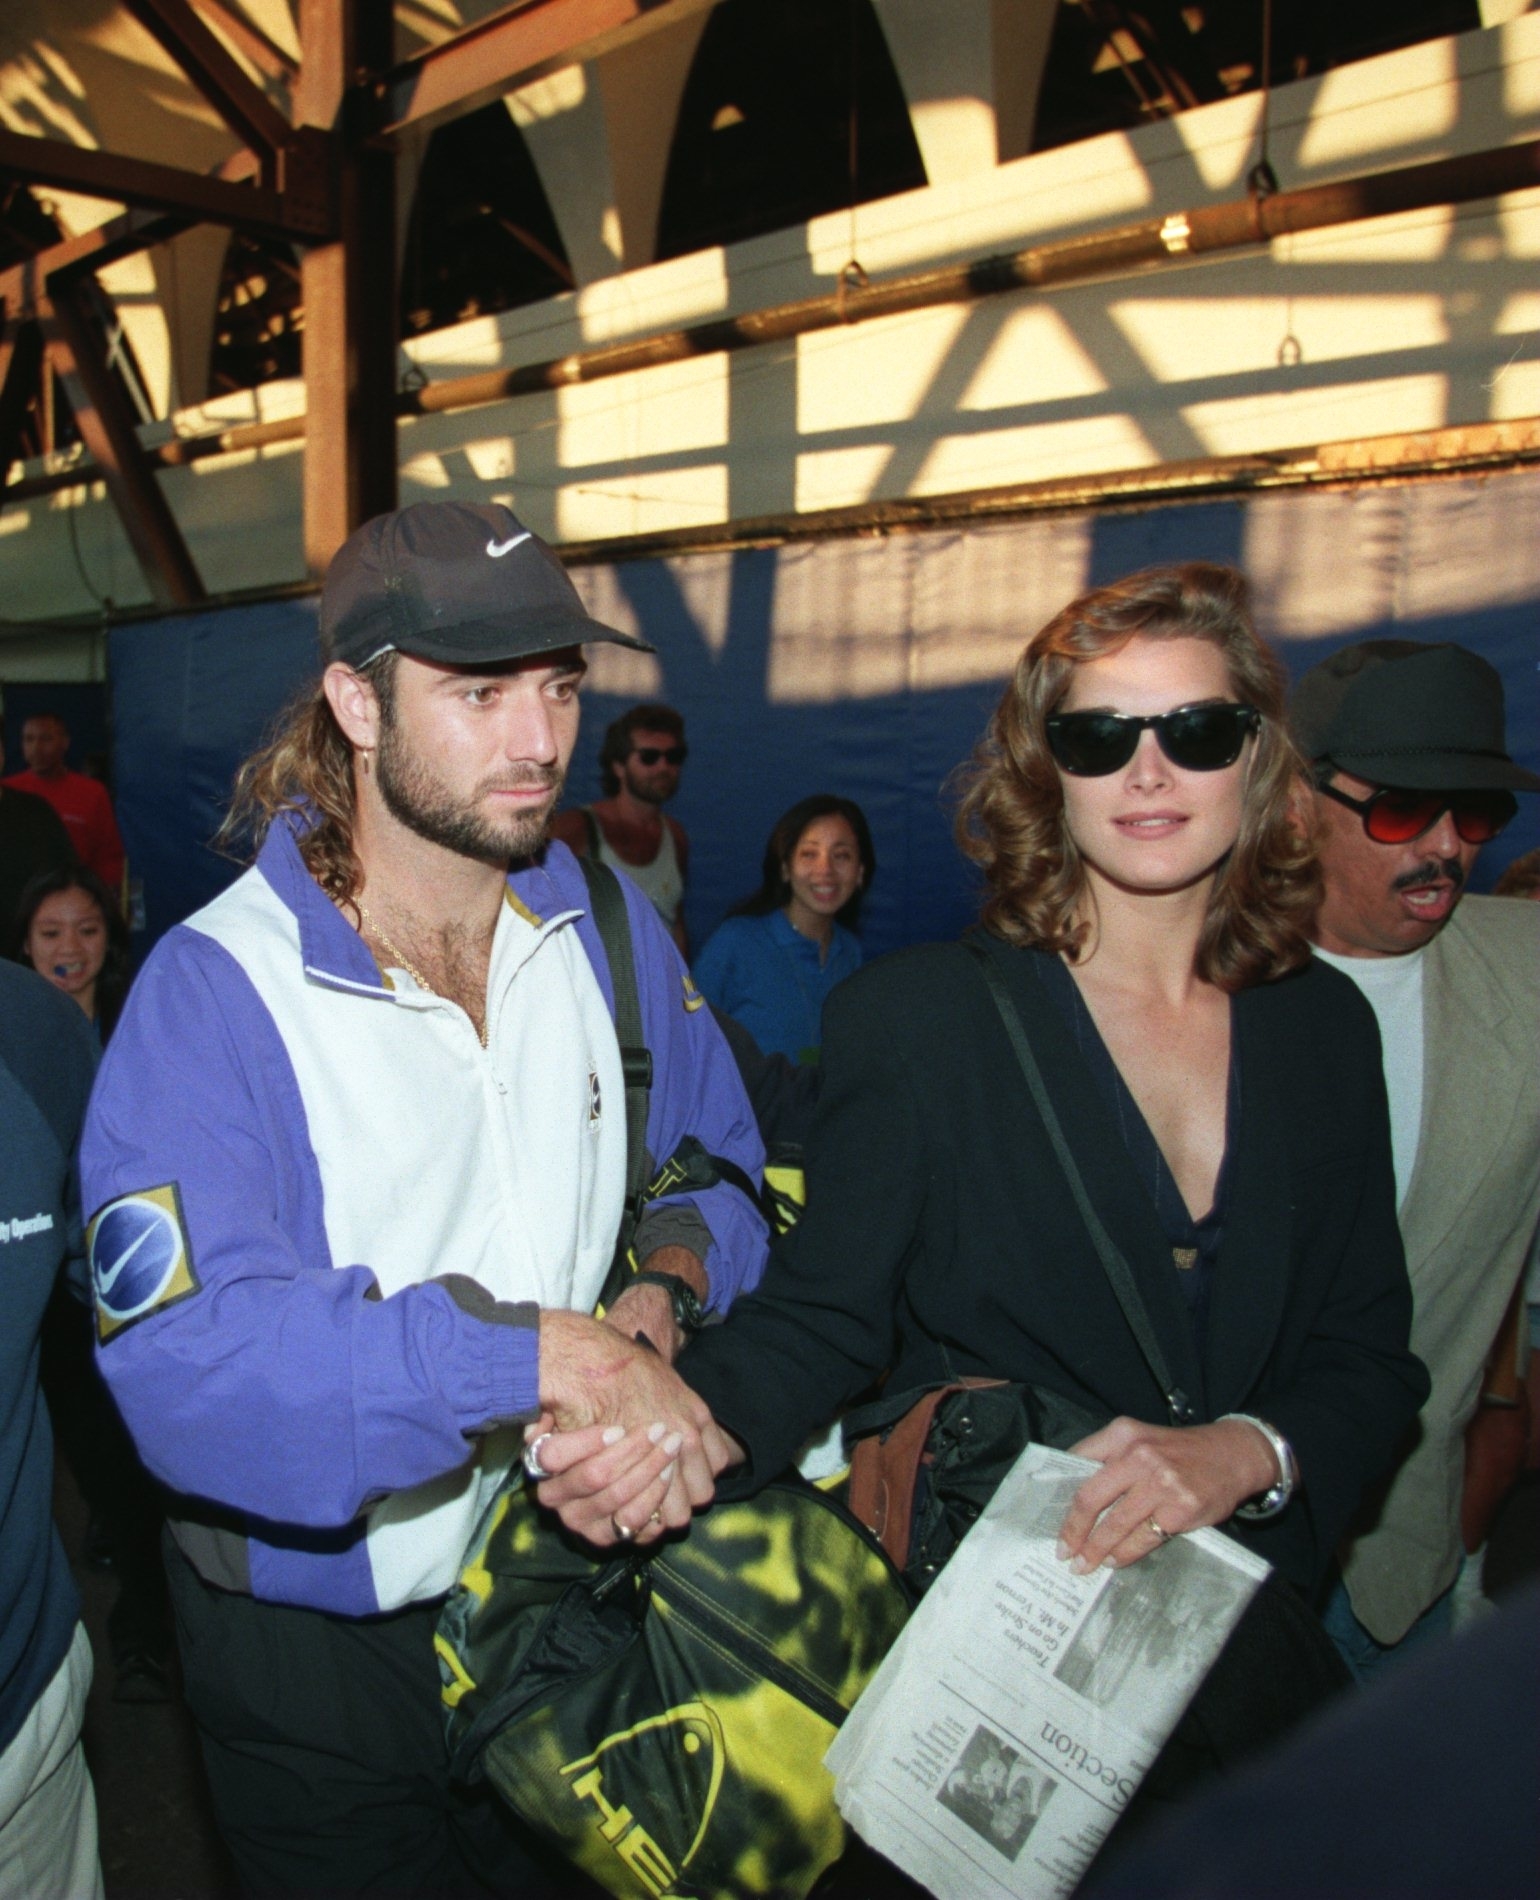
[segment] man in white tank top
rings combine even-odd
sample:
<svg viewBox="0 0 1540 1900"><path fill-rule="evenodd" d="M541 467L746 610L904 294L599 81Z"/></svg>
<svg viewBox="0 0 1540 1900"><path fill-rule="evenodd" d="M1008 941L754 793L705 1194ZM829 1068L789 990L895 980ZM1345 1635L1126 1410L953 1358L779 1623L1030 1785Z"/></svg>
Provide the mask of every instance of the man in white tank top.
<svg viewBox="0 0 1540 1900"><path fill-rule="evenodd" d="M596 803L558 814L550 834L579 855L591 855L631 878L658 910L683 955L688 955L682 905L688 862L688 839L681 825L661 809L676 794L687 752L682 716L671 707L647 702L631 708L609 726L599 755L606 796Z"/></svg>
<svg viewBox="0 0 1540 1900"><path fill-rule="evenodd" d="M1314 770L1317 831L1326 887L1314 934L1319 954L1356 982L1376 1012L1383 1042L1398 1204L1415 1304L1411 1343L1433 1377L1414 1443L1382 1494L1364 1501L1359 1525L1340 1553L1342 1580L1326 1608L1327 1626L1358 1676L1455 1624L1469 1582L1479 1600L1479 1557L1454 1589L1465 1555L1460 1511L1468 1468L1499 1498L1522 1464L1522 1437L1518 1413L1482 1406L1483 1375L1524 1268L1540 1209L1540 920L1533 905L1463 895L1478 853L1516 813L1515 792L1540 790L1540 778L1508 757L1501 678L1485 660L1458 645L1375 639L1336 652L1301 679L1290 710L1296 741Z"/></svg>

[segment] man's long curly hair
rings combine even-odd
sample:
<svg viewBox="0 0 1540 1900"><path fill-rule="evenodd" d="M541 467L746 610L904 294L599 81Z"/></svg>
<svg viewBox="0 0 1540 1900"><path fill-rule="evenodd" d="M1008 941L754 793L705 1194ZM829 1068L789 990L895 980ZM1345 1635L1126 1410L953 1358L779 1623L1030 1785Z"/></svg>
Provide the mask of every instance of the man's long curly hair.
<svg viewBox="0 0 1540 1900"><path fill-rule="evenodd" d="M340 905L351 902L361 885L361 874L353 843L355 809L354 748L339 726L319 679L299 693L279 717L264 745L241 766L235 779L230 808L215 838L215 847L238 853L257 849L276 819L292 817L303 862L324 892ZM394 719L397 653L389 649L358 671L374 690L385 727Z"/></svg>
<svg viewBox="0 0 1540 1900"><path fill-rule="evenodd" d="M1258 708L1263 720L1246 758L1240 833L1214 881L1195 962L1198 977L1230 992L1277 978L1306 961L1310 948L1308 931L1321 895L1320 873L1303 814L1304 769L1286 732L1284 670L1253 630L1246 581L1234 569L1202 562L1148 569L1073 600L1027 644L982 741L956 776L956 836L961 849L982 871L988 887L980 918L985 927L1012 943L1077 956L1091 933L1085 865L1065 822L1061 775L1049 749L1045 722L1066 696L1075 665L1116 653L1134 638L1197 638L1223 653L1235 698Z"/></svg>

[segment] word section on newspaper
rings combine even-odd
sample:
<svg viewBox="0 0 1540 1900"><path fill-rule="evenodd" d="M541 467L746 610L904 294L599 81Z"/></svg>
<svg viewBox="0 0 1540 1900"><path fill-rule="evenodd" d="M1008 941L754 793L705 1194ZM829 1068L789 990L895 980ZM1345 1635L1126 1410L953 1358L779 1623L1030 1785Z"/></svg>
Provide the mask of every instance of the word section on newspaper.
<svg viewBox="0 0 1540 1900"><path fill-rule="evenodd" d="M838 1805L857 1833L942 1900L974 1900L990 1895L1041 1900L1070 1893L1176 1724L1269 1567L1214 1529L1179 1536L1131 1567L1077 1576L1054 1556L1057 1534L1074 1493L1094 1465L1035 1444L1026 1450L921 1604L827 1753Z"/></svg>

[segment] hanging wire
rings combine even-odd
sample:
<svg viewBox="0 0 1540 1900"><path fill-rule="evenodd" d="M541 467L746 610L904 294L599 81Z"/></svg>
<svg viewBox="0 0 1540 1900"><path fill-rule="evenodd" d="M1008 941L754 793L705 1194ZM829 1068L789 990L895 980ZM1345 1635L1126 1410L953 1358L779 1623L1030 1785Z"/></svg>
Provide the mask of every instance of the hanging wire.
<svg viewBox="0 0 1540 1900"><path fill-rule="evenodd" d="M1279 192L1279 182L1269 155L1271 87L1271 62L1273 31L1273 0L1263 0L1262 17L1260 144L1258 159L1247 175L1248 188L1257 199L1264 199Z"/></svg>
<svg viewBox="0 0 1540 1900"><path fill-rule="evenodd" d="M838 312L843 319L846 315L846 301L850 292L866 288L868 275L858 258L856 237L859 160L859 49L857 0L847 0L849 86L847 116L847 190L850 227L850 255L839 274L836 292Z"/></svg>
<svg viewBox="0 0 1540 1900"><path fill-rule="evenodd" d="M93 583L85 567L79 542L77 518L79 511L77 507L71 506L66 509L69 537L74 563L82 585L105 617L110 614L113 604L110 597L101 593Z"/></svg>

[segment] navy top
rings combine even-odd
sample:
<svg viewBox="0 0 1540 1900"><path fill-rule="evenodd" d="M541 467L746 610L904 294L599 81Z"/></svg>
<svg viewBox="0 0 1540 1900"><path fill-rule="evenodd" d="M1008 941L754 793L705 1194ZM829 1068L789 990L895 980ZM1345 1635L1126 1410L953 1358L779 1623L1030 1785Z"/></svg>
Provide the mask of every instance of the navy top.
<svg viewBox="0 0 1540 1900"><path fill-rule="evenodd" d="M52 1519L53 1445L49 1420L38 1383L40 1326L60 1268L83 1276L83 1250L75 1151L95 1063L86 1019L78 1006L29 969L0 960L0 1751L7 1747L66 1656L79 1613L78 1596Z"/></svg>
<svg viewBox="0 0 1540 1900"><path fill-rule="evenodd" d="M816 1062L820 1043L823 1006L832 989L861 966L861 945L852 933L835 923L826 961L820 961L819 945L794 930L783 909L765 915L728 917L709 939L692 966L696 984L712 1006L745 1026L764 1053L785 1055L795 1062Z"/></svg>
<svg viewBox="0 0 1540 1900"><path fill-rule="evenodd" d="M1188 1311L1201 1352L1206 1336L1212 1276L1222 1245L1227 1207L1231 1157L1240 1108L1239 1039L1231 1032L1224 1152L1216 1182L1213 1205L1198 1221L1193 1219L1155 1137L1105 1043L1077 983L1060 956L1040 954L1032 962L1060 1010L1118 1128L1139 1179L1153 1203L1162 1230L1170 1245L1177 1284Z"/></svg>

